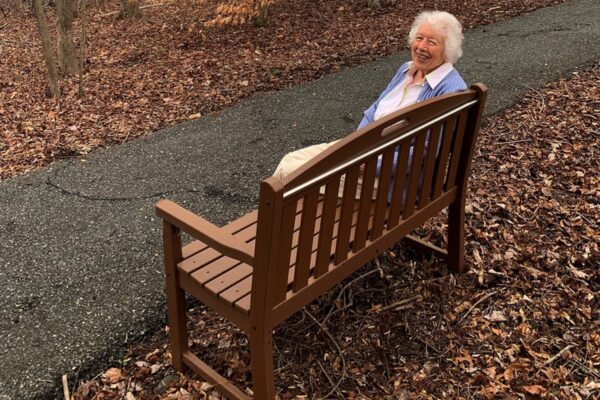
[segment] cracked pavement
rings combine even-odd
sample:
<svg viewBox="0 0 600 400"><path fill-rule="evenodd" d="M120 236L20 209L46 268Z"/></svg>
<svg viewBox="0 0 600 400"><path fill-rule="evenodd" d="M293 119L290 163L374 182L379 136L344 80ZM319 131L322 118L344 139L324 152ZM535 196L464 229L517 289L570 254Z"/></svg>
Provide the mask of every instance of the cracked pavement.
<svg viewBox="0 0 600 400"><path fill-rule="evenodd" d="M59 162L43 170L0 182L0 371L0 400L55 398L63 373L84 375L102 369L110 355L118 356L130 341L165 324L160 220L154 216L153 204L167 196L219 225L242 215L256 206L259 181L271 173L282 155L294 149L337 138L354 130L363 110L378 95L408 53L403 52L373 63L359 66L293 89L259 95L222 112L164 130L129 144L95 152L85 159ZM596 0L580 0L540 10L514 19L467 32L464 55L457 66L468 82L484 81L490 89L488 116L512 105L520 94L600 61L600 3Z"/></svg>

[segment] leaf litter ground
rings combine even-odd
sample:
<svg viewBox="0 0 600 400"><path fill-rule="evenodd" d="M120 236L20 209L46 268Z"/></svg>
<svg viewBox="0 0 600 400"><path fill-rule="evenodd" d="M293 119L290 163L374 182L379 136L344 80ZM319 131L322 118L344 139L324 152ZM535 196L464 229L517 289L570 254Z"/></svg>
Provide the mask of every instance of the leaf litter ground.
<svg viewBox="0 0 600 400"><path fill-rule="evenodd" d="M88 19L85 56L84 97L78 98L78 79L70 76L61 80L62 97L58 100L48 99L47 81L40 43L33 14L13 12L0 16L0 129L0 180L39 168L59 159L82 156L94 149L123 143L179 122L220 110L255 93L285 88L316 79L341 68L380 58L404 48L407 31L416 13L432 6L428 1L381 1L382 7L376 10L368 9L364 0L336 1L303 0L279 2L270 12L271 23L267 28L258 29L248 26L205 29L204 23L213 17L217 0L186 0L171 2L148 0L153 7L145 8L141 19L117 21L111 10L118 6L116 1L103 1L109 5L106 12L92 8ZM455 13L467 28L494 22L545 6L560 3L564 0L489 0L460 2L440 0L434 6ZM53 11L47 8L50 28L55 27ZM75 38L79 37L79 26L75 26Z"/></svg>
<svg viewBox="0 0 600 400"><path fill-rule="evenodd" d="M517 106L489 120L479 142L467 210L467 258L472 270L464 276L449 275L444 264L398 245L287 322L275 333L277 380L280 398L493 398L500 397L585 399L600 397L600 332L598 256L600 65L528 94ZM0 32L0 48L4 61L0 66L0 178L12 177L65 157L76 157L99 147L119 144L180 121L220 109L260 91L279 89L317 78L344 67L378 58L403 48L407 24L426 3L383 2L381 10L368 10L362 2L316 2L307 0L279 5L272 12L272 24L265 31L246 27L206 30L201 23L210 18L210 1L198 7L187 1L148 9L141 20L118 22L100 12L90 17L90 48L87 54L86 95L78 100L76 78L63 79L61 100L46 99L44 69L31 15L9 14ZM221 398L208 384L188 375L178 375L170 366L166 332L160 332L131 348L128 355L92 380L74 383L76 399ZM213 313L196 303L189 323L193 349L208 347L207 358L242 387L250 387L246 338ZM437 7L455 12L468 28L506 18L558 1L437 2ZM445 243L444 221L440 217L419 232L440 245Z"/></svg>

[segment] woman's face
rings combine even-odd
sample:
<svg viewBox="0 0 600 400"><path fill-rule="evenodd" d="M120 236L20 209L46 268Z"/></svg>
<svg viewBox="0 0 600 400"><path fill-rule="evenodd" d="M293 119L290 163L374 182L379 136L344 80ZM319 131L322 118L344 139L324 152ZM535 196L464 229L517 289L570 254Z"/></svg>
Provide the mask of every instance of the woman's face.
<svg viewBox="0 0 600 400"><path fill-rule="evenodd" d="M445 50L444 37L433 27L427 23L423 23L418 29L414 39L411 45L411 51L412 61L415 67L425 75L431 72L444 63L444 54Z"/></svg>

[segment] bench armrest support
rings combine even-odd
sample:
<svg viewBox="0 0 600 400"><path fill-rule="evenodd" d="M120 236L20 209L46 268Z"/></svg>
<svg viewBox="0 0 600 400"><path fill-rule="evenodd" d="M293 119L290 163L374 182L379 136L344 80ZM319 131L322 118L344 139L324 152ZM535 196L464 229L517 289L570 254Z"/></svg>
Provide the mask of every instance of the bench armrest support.
<svg viewBox="0 0 600 400"><path fill-rule="evenodd" d="M225 255L252 266L254 262L253 249L250 245L225 232L220 228L188 210L169 200L162 200L157 203L155 207L157 215L166 221Z"/></svg>

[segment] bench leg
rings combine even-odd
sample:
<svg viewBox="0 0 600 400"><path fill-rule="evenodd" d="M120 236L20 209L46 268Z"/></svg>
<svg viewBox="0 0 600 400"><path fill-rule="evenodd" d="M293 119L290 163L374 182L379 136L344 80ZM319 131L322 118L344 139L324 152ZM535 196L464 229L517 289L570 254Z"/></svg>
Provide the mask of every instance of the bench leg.
<svg viewBox="0 0 600 400"><path fill-rule="evenodd" d="M253 381L254 398L258 400L271 400L275 398L274 374L273 357L272 331L264 329L263 327L259 327L250 335L251 357L251 362Z"/></svg>
<svg viewBox="0 0 600 400"><path fill-rule="evenodd" d="M171 346L172 360L174 368L180 372L184 372L185 368L182 355L188 350L188 344L186 318L185 311L185 295L183 290L179 287L177 275L177 264L181 259L181 241L179 229L164 221L163 230L163 237L166 279L167 299L169 327Z"/></svg>
<svg viewBox="0 0 600 400"><path fill-rule="evenodd" d="M448 229L448 255L447 262L450 270L455 273L462 273L466 271L466 268L464 256L464 248L465 232L464 223L465 217L464 198L462 196L449 206Z"/></svg>

